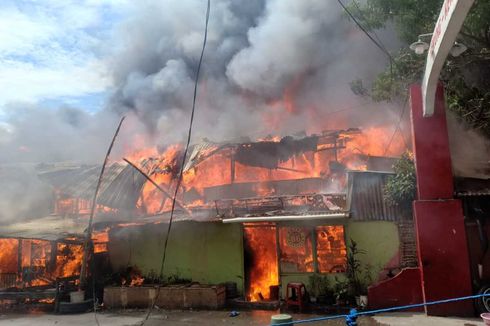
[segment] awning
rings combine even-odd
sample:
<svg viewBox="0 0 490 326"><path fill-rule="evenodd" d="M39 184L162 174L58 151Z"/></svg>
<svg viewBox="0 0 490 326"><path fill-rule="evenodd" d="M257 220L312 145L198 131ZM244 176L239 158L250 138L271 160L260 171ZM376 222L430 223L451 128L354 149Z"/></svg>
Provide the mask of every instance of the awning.
<svg viewBox="0 0 490 326"><path fill-rule="evenodd" d="M340 212L338 213L319 214L301 215L288 215L280 216L282 215L268 216L259 216L230 218L226 218L221 221L224 223L237 223L270 222L298 221L324 220L330 220L341 219L349 217L349 212Z"/></svg>

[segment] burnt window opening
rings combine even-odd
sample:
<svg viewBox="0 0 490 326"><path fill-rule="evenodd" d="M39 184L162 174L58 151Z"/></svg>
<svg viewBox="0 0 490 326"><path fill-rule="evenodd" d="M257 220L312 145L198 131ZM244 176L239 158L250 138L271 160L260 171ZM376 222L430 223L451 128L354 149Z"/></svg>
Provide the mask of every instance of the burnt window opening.
<svg viewBox="0 0 490 326"><path fill-rule="evenodd" d="M318 273L341 273L346 271L346 259L347 251L345 241L344 230L344 226L320 226L315 228L316 236L316 247L317 253Z"/></svg>
<svg viewBox="0 0 490 326"><path fill-rule="evenodd" d="M302 227L279 227L280 255L279 254L281 273L309 273L313 272L324 273L342 273L346 271L346 259L347 251L345 241L344 226L318 226L314 228Z"/></svg>
<svg viewBox="0 0 490 326"><path fill-rule="evenodd" d="M83 251L83 245L71 239L66 241L69 243L36 239L24 239L2 238L0 241L0 288L42 286L52 284L55 279L59 277L67 277L79 275Z"/></svg>
<svg viewBox="0 0 490 326"><path fill-rule="evenodd" d="M280 256L279 254L281 272L288 273L314 272L314 268L313 247L311 229L303 227L281 227L279 230Z"/></svg>
<svg viewBox="0 0 490 326"><path fill-rule="evenodd" d="M312 227L278 226L272 223L245 223L243 228L244 238L244 261L246 297L248 301L254 301L273 300L272 288L280 284L280 275L292 273L342 273L346 271L346 259L347 251L346 247L344 226L322 226Z"/></svg>

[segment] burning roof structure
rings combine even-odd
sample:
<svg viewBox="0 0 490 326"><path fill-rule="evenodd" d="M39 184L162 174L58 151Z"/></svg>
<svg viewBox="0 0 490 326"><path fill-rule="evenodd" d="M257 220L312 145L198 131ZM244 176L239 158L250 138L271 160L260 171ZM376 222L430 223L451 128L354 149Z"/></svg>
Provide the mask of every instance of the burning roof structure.
<svg viewBox="0 0 490 326"><path fill-rule="evenodd" d="M115 209L129 210L133 208L139 196L142 187L146 180L143 176L126 163L114 163L107 168L102 181L98 204ZM39 177L52 185L59 193L69 197L82 199L87 201L93 198L94 191L100 171L100 166L94 165L85 165L63 169L55 165L52 168L46 167L39 173Z"/></svg>
<svg viewBox="0 0 490 326"><path fill-rule="evenodd" d="M234 207L234 215L244 204L250 212L254 203L264 211L264 207L281 207L282 211L297 215L300 210L303 215L314 210L307 200L320 202L328 212L346 211L346 205L333 204L331 198L334 194L345 202L347 170L366 170L370 168L388 168L393 159L366 154L367 135L357 128L348 130L326 131L320 135L302 136L291 136L248 142L236 142L216 143L205 140L193 146L184 167L184 176L182 190L178 195L183 204L202 218L202 211L208 211L210 219L221 216L224 206ZM169 198L179 168L180 150L179 146L171 146L158 157L130 157L135 164L166 191L162 192L146 180L142 173L126 162L117 162L108 166L102 182L98 203L98 210L108 216L118 216L119 221L136 216L141 217L162 214L169 211L171 202ZM56 213L81 215L86 214L95 188L100 166L92 165L44 165L39 166L39 177L53 186L56 194ZM294 204L304 208L294 209ZM327 193L330 199L324 200Z"/></svg>
<svg viewBox="0 0 490 326"><path fill-rule="evenodd" d="M374 184L349 176L348 170L389 169L393 159L380 155L384 150L369 148L376 139L370 134L357 129L324 131L321 135L273 137L253 142L249 141L217 143L205 140L193 146L183 168L184 172L182 186L178 194L175 221L197 221L233 223L275 223L283 221L344 221L353 210L357 219L364 219L367 205L352 204L351 198L381 201L380 191L383 180L374 179ZM97 215L92 236L95 254L107 253L110 234L117 235L120 228L166 223L170 216L171 199L182 156L180 145L173 145L156 155L146 155L144 150L129 156L123 161L108 165L102 180L96 208ZM25 241L51 243L44 252L35 278L47 280L41 284L48 284L53 277L79 274L81 237L85 231L92 200L101 166L96 165L56 164L38 164L37 176L52 187L54 195L53 215L23 223L14 223L3 228L0 236L17 241L17 249ZM322 270L342 269L342 254L345 250L343 227L325 226L318 227L318 237L325 236L336 241L334 247L318 238L319 250L336 254L332 261L320 261ZM253 239L263 231L269 236L267 229L246 228L247 246L254 246ZM64 264L71 264L70 273L55 272ZM274 239L284 242L288 234L280 228L280 237ZM297 264L296 258L282 257L291 264ZM392 208L386 207L381 211L391 216ZM364 195L351 189L366 189ZM313 268L313 263L309 259L308 268ZM263 278L264 285L271 283ZM145 174L154 182L149 183ZM253 273L260 273L257 267ZM64 249L68 245L76 247ZM22 255L30 255L26 250Z"/></svg>

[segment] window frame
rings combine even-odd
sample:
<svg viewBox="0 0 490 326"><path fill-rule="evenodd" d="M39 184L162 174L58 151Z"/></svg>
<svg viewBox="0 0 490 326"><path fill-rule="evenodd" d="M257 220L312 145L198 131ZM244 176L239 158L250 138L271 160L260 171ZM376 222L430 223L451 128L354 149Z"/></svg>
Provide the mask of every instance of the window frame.
<svg viewBox="0 0 490 326"><path fill-rule="evenodd" d="M323 226L335 226L343 228L343 239L347 252L346 229L344 224L322 224L308 225L304 226L296 224L286 224L276 223L276 241L277 253L279 276L297 275L301 275L305 274L309 275L314 274L318 274L327 275L331 274L335 275L344 273L320 272L318 264L317 243L318 245L316 228ZM313 271L309 272L284 272L281 268L281 258L282 252L279 237L280 232L279 228L287 228L290 227L300 227L309 229L312 245L313 267Z"/></svg>

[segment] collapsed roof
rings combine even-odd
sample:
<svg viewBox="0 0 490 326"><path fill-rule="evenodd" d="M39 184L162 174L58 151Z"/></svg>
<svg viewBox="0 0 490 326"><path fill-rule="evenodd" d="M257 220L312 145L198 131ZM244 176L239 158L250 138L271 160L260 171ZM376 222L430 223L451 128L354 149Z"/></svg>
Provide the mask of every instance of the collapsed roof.
<svg viewBox="0 0 490 326"><path fill-rule="evenodd" d="M132 167L125 163L114 163L106 168L102 181L98 198L98 203L108 207L128 210L134 208L146 179L137 171ZM49 183L56 189L62 193L74 198L80 198L88 200L92 200L100 172L101 166L95 165L83 165L77 167L61 168L57 166L39 173L39 177Z"/></svg>

